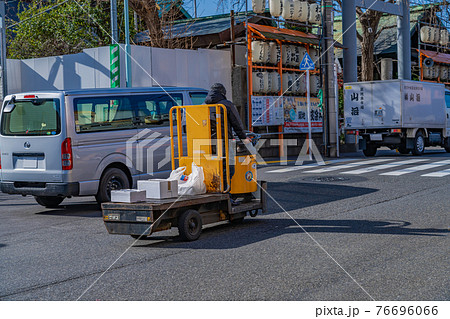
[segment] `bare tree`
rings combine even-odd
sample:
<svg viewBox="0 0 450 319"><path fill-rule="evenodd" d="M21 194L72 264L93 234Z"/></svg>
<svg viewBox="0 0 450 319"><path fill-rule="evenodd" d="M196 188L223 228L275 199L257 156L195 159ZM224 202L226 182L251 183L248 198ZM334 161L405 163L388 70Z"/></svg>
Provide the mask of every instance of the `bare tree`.
<svg viewBox="0 0 450 319"><path fill-rule="evenodd" d="M192 49L194 42L193 38L185 35L185 33L189 31L191 24L186 24L180 28L174 28L174 22L182 17L178 7L182 4L181 0L166 1L164 5L159 6L155 0L130 0L129 4L131 9L135 11L140 16L148 31L149 41L149 45L153 47L168 48L179 48Z"/></svg>
<svg viewBox="0 0 450 319"><path fill-rule="evenodd" d="M374 45L384 28L385 27L379 28L379 23L383 13L378 11L368 10L363 11L363 9L356 7L356 13L361 27L362 33L357 31L357 37L361 44L361 81L372 81L374 77ZM336 1L342 9L342 0L336 0ZM394 3L396 0L386 0L387 3Z"/></svg>

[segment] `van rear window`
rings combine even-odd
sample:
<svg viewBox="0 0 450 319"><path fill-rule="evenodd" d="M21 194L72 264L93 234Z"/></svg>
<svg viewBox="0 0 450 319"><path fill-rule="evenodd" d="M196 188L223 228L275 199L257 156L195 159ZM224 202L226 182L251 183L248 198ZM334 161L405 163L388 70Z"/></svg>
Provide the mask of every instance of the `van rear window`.
<svg viewBox="0 0 450 319"><path fill-rule="evenodd" d="M31 100L15 101L14 106L10 112L3 112L1 126L1 135L18 136L27 136L31 135L36 136L49 136L59 134L61 130L60 117L60 103L59 99L37 99Z"/></svg>

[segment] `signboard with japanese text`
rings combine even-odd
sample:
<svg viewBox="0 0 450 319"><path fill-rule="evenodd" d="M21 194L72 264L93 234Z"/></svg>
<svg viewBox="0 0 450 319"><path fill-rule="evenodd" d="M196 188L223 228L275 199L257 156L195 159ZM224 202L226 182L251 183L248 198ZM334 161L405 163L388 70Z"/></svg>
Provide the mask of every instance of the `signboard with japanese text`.
<svg viewBox="0 0 450 319"><path fill-rule="evenodd" d="M283 103L284 113L284 133L308 133L307 99L306 97L284 97ZM322 111L318 106L321 101L317 98L310 98L311 108L311 125L313 133L321 133L323 130L323 115Z"/></svg>
<svg viewBox="0 0 450 319"><path fill-rule="evenodd" d="M283 125L283 98L276 96L252 96L251 100L252 102L252 126L274 126Z"/></svg>

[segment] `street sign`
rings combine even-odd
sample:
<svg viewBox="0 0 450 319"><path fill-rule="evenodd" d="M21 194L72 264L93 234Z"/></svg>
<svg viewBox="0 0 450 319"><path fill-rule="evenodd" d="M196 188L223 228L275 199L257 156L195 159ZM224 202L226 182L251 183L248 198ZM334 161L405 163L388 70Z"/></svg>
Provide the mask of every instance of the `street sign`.
<svg viewBox="0 0 450 319"><path fill-rule="evenodd" d="M313 61L309 55L310 54L306 53L302 60L300 64L300 70L305 71L310 70L314 70L315 68L314 62Z"/></svg>

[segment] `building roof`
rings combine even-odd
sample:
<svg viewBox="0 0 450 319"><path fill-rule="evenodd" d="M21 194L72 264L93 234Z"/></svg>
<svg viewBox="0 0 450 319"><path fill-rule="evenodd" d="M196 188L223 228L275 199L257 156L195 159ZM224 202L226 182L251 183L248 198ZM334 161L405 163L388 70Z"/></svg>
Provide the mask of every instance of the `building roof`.
<svg viewBox="0 0 450 319"><path fill-rule="evenodd" d="M424 50L420 50L420 53L424 54L426 57L430 58L435 62L439 63L450 64L450 54L440 53L434 51Z"/></svg>
<svg viewBox="0 0 450 319"><path fill-rule="evenodd" d="M397 53L397 16L384 14L381 18L378 29L385 28L376 41L374 47L374 55ZM432 5L426 5L424 6L414 6L410 8L410 26L411 38L417 30L418 21L422 20L425 13ZM334 30L335 28L334 36L335 40L341 42L342 40L342 16L336 16L334 22ZM357 28L358 32L362 33L361 23L357 19ZM361 54L361 47L358 39L357 52L359 57ZM342 57L342 51L336 52L337 57Z"/></svg>
<svg viewBox="0 0 450 319"><path fill-rule="evenodd" d="M230 27L230 14L223 14L225 15L210 16L198 18L181 20L174 23L171 28L170 33L175 37L182 35L182 37L189 37L206 35L213 34L217 34L229 29ZM144 31L136 34L135 39L136 42L145 42L149 41L148 31ZM235 15L236 24L243 23L246 19L245 15Z"/></svg>
<svg viewBox="0 0 450 319"><path fill-rule="evenodd" d="M230 14L219 14L221 15L216 15L175 21L174 24L166 29L168 34L172 37L205 37L215 35L219 35L220 39L226 38L230 41ZM234 16L236 28L235 32L238 33L244 30L243 24L247 19L245 12L236 12ZM264 20L261 16L270 14L267 8L265 14L255 15L252 11L248 11L248 21L255 23L272 24L271 20ZM148 31L137 33L134 39L136 43L148 42L149 40ZM204 41L209 43L212 41Z"/></svg>

